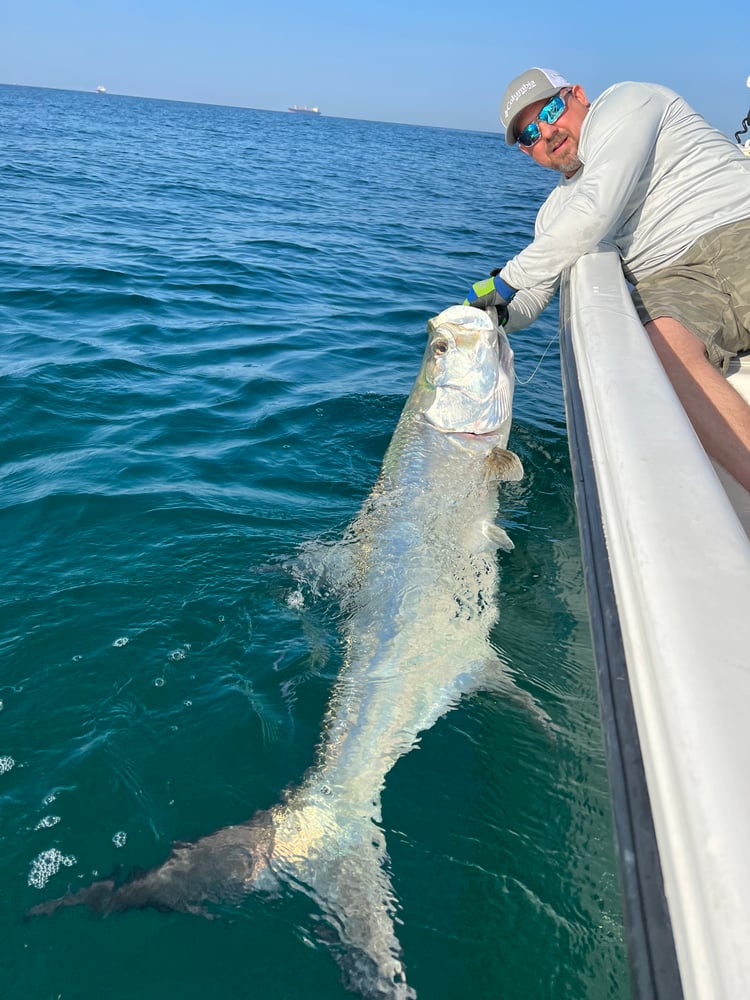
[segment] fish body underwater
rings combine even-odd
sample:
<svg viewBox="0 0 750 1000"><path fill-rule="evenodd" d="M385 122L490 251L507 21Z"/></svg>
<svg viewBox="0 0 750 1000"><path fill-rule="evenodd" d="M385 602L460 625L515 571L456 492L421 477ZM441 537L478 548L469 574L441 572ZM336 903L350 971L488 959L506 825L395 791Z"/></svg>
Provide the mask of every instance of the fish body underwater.
<svg viewBox="0 0 750 1000"><path fill-rule="evenodd" d="M345 984L362 997L401 1000L417 996L407 980L394 925L396 902L390 879L379 803L387 774L399 758L416 746L419 736L467 694L481 688L501 688L521 697L490 644L490 632L497 620L497 549L512 549L512 542L496 523L499 482L523 477L520 459L506 449L511 423L514 381L513 354L506 336L489 314L467 306L452 306L430 321L424 359L385 456L377 484L342 540L333 547L309 547L303 557L321 573L326 562L337 564L344 616L344 662L334 687L315 761L300 783L270 809L190 843L176 844L166 862L119 885L108 879L37 905L29 913L35 916L82 903L102 913L144 906L203 913L207 904L239 902L248 892L275 892L285 885L307 893L320 909L329 927L330 947L344 973Z"/></svg>

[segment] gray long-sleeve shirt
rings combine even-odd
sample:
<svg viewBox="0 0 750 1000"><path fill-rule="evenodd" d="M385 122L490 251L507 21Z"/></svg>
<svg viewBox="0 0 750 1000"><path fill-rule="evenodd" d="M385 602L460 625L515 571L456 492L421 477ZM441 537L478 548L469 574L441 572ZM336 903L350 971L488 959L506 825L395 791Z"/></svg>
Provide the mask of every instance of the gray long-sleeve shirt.
<svg viewBox="0 0 750 1000"><path fill-rule="evenodd" d="M511 302L507 332L522 328L533 321L552 299L562 272L582 255L602 244L614 247L620 255L626 277L634 283L676 259L702 235L725 224L750 217L750 160L736 144L692 110L679 95L660 85L624 81L609 88L592 105L582 124L578 154L583 166L571 179L564 178L548 197L537 215L534 241L504 266L500 277L519 292Z"/></svg>

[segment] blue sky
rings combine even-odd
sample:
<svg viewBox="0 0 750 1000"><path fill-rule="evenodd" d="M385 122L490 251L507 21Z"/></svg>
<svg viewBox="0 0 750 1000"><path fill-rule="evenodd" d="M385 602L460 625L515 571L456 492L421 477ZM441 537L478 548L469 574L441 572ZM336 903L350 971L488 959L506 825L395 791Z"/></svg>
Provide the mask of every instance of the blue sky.
<svg viewBox="0 0 750 1000"><path fill-rule="evenodd" d="M592 98L618 79L648 80L673 87L720 129L730 134L737 130L750 105L747 0L726 0L699 10L683 1L637 0L627 4L583 0L576 4L537 2L385 0L363 5L347 0L272 3L267 0L137 0L115 4L107 0L35 0L31 4L5 3L0 34L0 82L90 91L100 84L113 93L281 110L292 104L317 104L328 115L499 132L497 110L505 83L530 65L550 66L582 85Z"/></svg>

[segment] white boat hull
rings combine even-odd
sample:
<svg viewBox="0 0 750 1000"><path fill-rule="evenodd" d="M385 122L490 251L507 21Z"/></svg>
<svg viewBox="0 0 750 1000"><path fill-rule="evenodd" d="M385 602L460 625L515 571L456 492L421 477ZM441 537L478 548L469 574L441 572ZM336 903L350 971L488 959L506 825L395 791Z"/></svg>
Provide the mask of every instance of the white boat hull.
<svg viewBox="0 0 750 1000"><path fill-rule="evenodd" d="M750 656L743 628L750 604L750 542L742 523L750 498L738 484L719 477L701 446L636 315L616 254L602 251L579 259L564 285L561 338L569 430L619 852L635 996L725 1000L750 996L750 867L747 863L747 833L750 823L747 776L750 765ZM750 372L738 370L734 377L745 389Z"/></svg>

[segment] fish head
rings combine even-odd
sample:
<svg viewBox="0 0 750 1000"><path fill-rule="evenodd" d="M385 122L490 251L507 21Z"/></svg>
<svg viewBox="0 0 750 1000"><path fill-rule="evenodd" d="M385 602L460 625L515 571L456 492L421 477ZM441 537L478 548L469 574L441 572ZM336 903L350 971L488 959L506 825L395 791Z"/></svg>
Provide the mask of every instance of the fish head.
<svg viewBox="0 0 750 1000"><path fill-rule="evenodd" d="M492 435L501 446L506 443L510 429L514 383L513 353L506 334L491 315L484 311L470 306L457 305L449 307L427 323L428 341L419 375L409 402L412 408L419 411L428 423L444 432L482 436Z"/></svg>

